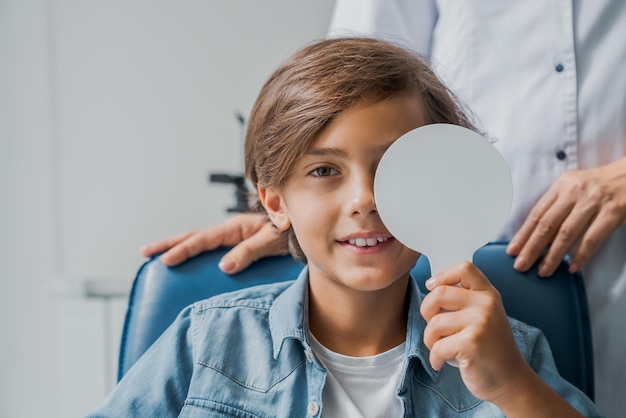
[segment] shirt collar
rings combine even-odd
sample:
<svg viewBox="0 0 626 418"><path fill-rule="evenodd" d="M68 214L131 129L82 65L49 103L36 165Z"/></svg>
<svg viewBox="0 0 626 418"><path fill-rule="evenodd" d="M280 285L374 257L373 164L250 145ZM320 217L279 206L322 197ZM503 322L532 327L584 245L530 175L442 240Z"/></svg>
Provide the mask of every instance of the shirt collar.
<svg viewBox="0 0 626 418"><path fill-rule="evenodd" d="M278 296L270 309L269 320L270 331L272 338L274 358L277 358L283 346L285 339L297 339L307 350L306 334L309 327L308 322L309 311L308 300L308 267L305 266L294 283ZM411 277L409 284L409 309L407 325L406 350L408 360L418 358L426 371L433 380L437 382L438 372L433 369L429 360L429 351L423 341L423 332L426 326L426 322L420 312L420 307L422 296L414 279Z"/></svg>
<svg viewBox="0 0 626 418"><path fill-rule="evenodd" d="M308 328L308 266L305 266L294 283L278 296L270 308L269 319L269 324L273 347L273 357L277 358L282 348L285 339L295 339L300 341L306 348L306 331Z"/></svg>
<svg viewBox="0 0 626 418"><path fill-rule="evenodd" d="M436 382L438 379L438 371L433 369L430 363L429 356L430 351L425 345L423 336L424 330L427 324L420 312L420 308L422 300L422 295L413 276L409 282L409 290L410 294L409 309L407 325L407 335L406 340L407 346L406 350L408 359L418 358L421 364L431 378Z"/></svg>

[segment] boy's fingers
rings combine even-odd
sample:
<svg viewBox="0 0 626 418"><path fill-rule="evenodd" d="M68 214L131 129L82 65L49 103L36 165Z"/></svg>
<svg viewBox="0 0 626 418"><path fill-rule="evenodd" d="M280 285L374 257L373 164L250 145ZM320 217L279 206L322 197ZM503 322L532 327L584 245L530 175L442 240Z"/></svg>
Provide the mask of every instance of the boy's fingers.
<svg viewBox="0 0 626 418"><path fill-rule="evenodd" d="M442 285L455 286L459 286L466 289L477 290L484 290L490 288L491 284L481 271L469 261L463 261L452 266L446 269L442 272L432 277L426 281L426 287L431 291L437 287Z"/></svg>
<svg viewBox="0 0 626 418"><path fill-rule="evenodd" d="M460 349L464 346L464 342L461 333L456 333L448 337L437 341L436 341L430 350L429 360L433 369L440 370L447 361L455 361L460 365L462 365L462 359L458 359Z"/></svg>
<svg viewBox="0 0 626 418"><path fill-rule="evenodd" d="M428 280L427 287L430 291L424 298L420 307L420 312L427 322L443 311L459 311L471 306L479 306L488 307L492 301L498 299L497 291L479 269L469 262L464 262L454 265Z"/></svg>
<svg viewBox="0 0 626 418"><path fill-rule="evenodd" d="M466 317L462 314L458 312L441 312L429 319L428 324L424 330L424 334L423 339L426 346L431 350L436 342L443 338L448 337L459 332L467 325Z"/></svg>
<svg viewBox="0 0 626 418"><path fill-rule="evenodd" d="M423 298L420 308L420 312L426 321L430 323L430 322L435 316L443 311L457 311L467 306L468 300L468 290L457 286L445 285L440 285L435 288Z"/></svg>

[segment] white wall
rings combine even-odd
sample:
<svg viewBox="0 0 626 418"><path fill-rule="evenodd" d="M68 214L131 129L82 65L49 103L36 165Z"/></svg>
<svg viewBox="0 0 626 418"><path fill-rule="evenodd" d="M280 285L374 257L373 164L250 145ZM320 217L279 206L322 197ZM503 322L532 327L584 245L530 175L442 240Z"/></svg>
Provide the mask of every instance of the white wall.
<svg viewBox="0 0 626 418"><path fill-rule="evenodd" d="M54 361L55 322L53 317L54 303L43 287L47 279L57 272L55 253L55 226L54 222L52 148L48 62L46 46L46 16L43 2L0 1L0 339L0 417L46 416L50 406L55 406L54 389L56 367Z"/></svg>
<svg viewBox="0 0 626 418"><path fill-rule="evenodd" d="M207 183L208 172L240 170L240 127L233 116L237 110L247 114L262 83L276 65L304 43L323 36L330 18L332 0L305 2L282 0L250 1L188 0L184 1L112 0L0 0L0 336L0 417L80 416L106 388L101 364L87 375L68 370L68 363L86 364L109 350L99 338L108 306L98 301L77 299L64 290L85 279L130 280L142 261L138 251L139 245L168 235L216 223L228 216L223 210L234 203L232 187ZM86 389L80 405L81 393L74 394L77 404L73 409L66 404L76 389L67 382ZM95 332L83 335L85 325Z"/></svg>

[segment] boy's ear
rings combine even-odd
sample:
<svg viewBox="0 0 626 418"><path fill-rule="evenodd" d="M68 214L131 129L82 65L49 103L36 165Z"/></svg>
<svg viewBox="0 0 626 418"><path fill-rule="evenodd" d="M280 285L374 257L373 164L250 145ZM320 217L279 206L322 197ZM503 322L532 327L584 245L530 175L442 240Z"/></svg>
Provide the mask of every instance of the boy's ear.
<svg viewBox="0 0 626 418"><path fill-rule="evenodd" d="M259 188L258 191L259 199L266 210L272 223L280 230L283 231L287 230L291 224L282 195L274 188Z"/></svg>

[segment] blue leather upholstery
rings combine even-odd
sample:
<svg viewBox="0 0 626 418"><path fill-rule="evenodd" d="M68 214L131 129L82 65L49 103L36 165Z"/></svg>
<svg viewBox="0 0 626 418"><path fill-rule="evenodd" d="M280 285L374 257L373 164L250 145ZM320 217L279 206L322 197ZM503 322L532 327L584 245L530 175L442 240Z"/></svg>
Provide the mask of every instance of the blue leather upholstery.
<svg viewBox="0 0 626 418"><path fill-rule="evenodd" d="M475 253L474 262L500 291L508 315L542 329L551 346L559 372L566 379L582 390L593 400L594 391L592 347L587 302L583 280L579 274L569 274L567 264L563 262L551 279L538 278L536 266L527 273L519 273L513 269L513 258L506 254L504 242L485 245ZM222 273L216 265L228 249L222 248L195 257L174 268L165 267L156 257L148 261L140 268L133 285L123 332L119 359L118 376L119 380L138 358L158 337L174 319L182 308L191 303L217 294L259 284L295 279L303 266L288 256L262 259L241 273L231 276ZM424 282L430 275L430 267L426 258L422 256L412 271L421 289L425 292Z"/></svg>

